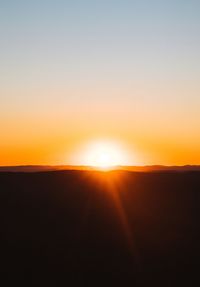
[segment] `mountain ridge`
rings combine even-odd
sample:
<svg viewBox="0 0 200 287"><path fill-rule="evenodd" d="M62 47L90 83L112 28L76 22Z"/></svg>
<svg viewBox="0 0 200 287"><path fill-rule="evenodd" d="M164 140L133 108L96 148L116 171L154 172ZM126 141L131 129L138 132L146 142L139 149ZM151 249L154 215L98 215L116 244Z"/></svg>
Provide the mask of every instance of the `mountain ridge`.
<svg viewBox="0 0 200 287"><path fill-rule="evenodd" d="M32 172L49 171L70 170L101 170L101 168L88 166L80 165L18 165L14 166L0 166L0 172ZM180 165L169 166L161 165L155 165L133 166L117 166L107 169L110 170L123 170L139 172L168 171L178 171L182 172L187 171L200 171L200 165L191 165L187 164L189 165L178 166Z"/></svg>

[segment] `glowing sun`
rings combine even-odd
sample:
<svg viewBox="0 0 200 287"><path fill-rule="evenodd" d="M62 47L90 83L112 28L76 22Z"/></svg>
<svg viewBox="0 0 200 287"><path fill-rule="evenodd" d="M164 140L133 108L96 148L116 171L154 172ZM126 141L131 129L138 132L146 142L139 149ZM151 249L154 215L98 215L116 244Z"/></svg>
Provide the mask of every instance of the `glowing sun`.
<svg viewBox="0 0 200 287"><path fill-rule="evenodd" d="M98 142L91 144L87 149L84 158L84 162L86 165L102 169L110 169L116 167L114 166L124 165L125 163L125 155L120 147L116 144L109 142Z"/></svg>

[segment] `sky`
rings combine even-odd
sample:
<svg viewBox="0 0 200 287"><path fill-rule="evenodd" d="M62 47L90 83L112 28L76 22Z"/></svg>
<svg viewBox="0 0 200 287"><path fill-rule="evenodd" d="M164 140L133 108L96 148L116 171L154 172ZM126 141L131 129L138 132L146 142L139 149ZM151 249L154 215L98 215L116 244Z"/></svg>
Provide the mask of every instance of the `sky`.
<svg viewBox="0 0 200 287"><path fill-rule="evenodd" d="M160 164L171 165L200 164L200 16L200 1L196 0L86 0L33 0L0 0L0 165L39 164L80 164L78 158L74 161L74 154L87 143L95 139L107 139L122 143L130 154L127 165Z"/></svg>

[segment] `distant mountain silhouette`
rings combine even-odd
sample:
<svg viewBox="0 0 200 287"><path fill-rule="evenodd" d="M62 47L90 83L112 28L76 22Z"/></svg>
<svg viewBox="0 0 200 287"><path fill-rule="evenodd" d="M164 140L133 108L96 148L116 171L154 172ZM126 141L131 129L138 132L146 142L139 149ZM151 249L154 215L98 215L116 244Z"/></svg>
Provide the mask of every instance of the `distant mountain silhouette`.
<svg viewBox="0 0 200 287"><path fill-rule="evenodd" d="M23 165L19 166L0 166L0 173L1 171L8 172L33 172L48 171L69 170L98 170L98 168L93 167L89 166L73 165L54 165L56 166L50 165ZM149 165L145 166L118 166L111 168L114 170L123 170L139 172L163 171L200 171L200 165L194 165L174 166L154 165Z"/></svg>

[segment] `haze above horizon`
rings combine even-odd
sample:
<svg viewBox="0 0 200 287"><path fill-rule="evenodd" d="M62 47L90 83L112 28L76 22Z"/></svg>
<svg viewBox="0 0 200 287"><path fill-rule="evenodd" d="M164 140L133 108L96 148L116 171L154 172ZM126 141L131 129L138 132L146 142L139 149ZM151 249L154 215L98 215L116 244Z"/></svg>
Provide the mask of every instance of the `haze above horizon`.
<svg viewBox="0 0 200 287"><path fill-rule="evenodd" d="M0 88L0 118L1 130L0 153L0 165L13 165L42 164L48 165L71 164L81 164L76 155L84 146L97 139L107 139L123 145L130 157L124 163L128 165L173 165L200 164L200 96L200 59L199 55L200 45L200 2L195 0L188 1L184 0L155 0L133 1L96 0L76 1L50 0L20 1L0 1L0 35L1 39L0 66L1 83Z"/></svg>

